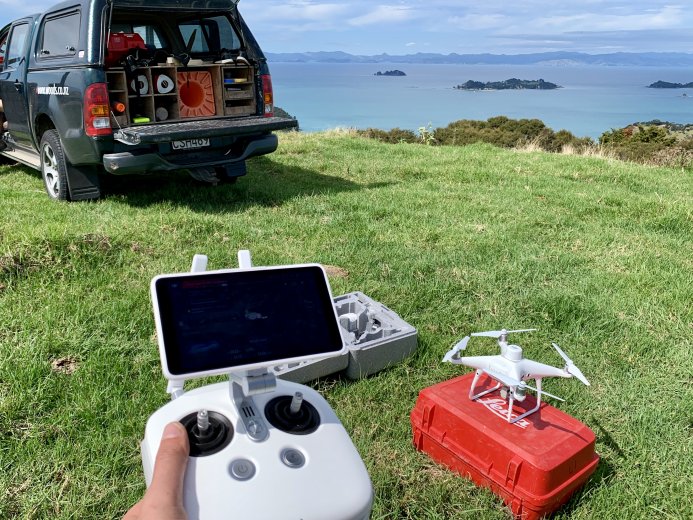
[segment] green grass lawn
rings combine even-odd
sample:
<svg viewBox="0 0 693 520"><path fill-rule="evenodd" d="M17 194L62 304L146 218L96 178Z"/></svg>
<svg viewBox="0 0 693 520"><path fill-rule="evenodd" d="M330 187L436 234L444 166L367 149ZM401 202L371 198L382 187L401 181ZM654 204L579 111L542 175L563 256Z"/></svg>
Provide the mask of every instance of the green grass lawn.
<svg viewBox="0 0 693 520"><path fill-rule="evenodd" d="M194 253L208 254L211 269L235 266L237 249L251 249L255 265L317 262L342 268L346 274L330 279L334 295L358 290L387 305L419 330L419 347L414 356L385 371L356 382L335 376L316 383L342 420L367 465L376 492L372 519L506 519L510 513L493 494L446 470L412 447L409 414L421 389L464 373L465 369L440 362L451 345L469 332L502 328L540 328L518 339L530 359L561 365L549 342L557 341L593 383L588 389L574 379L546 379L544 389L568 399L555 405L586 423L596 433L600 465L585 487L558 513L557 518L690 518L693 513L693 179L690 172L633 165L604 159L506 151L484 145L449 147L383 144L344 133L281 135L279 152L249 162L249 174L235 185L201 186L185 176L120 182L106 198L94 203L54 203L45 195L40 177L27 167L0 166L0 518L119 518L145 491L138 447L147 417L168 400L161 373L147 286L155 274L188 270ZM496 354L495 342L476 338L468 348L473 355Z"/></svg>

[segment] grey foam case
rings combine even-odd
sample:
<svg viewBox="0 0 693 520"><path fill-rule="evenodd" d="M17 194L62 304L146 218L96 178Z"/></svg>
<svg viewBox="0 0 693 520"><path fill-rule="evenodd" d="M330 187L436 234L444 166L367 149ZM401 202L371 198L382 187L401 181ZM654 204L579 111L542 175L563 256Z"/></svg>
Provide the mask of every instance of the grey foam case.
<svg viewBox="0 0 693 520"><path fill-rule="evenodd" d="M353 292L333 298L335 308L348 348L348 354L321 360L280 365L274 368L275 375L285 380L302 383L344 370L350 379L359 379L368 376L402 360L413 353L417 346L417 330L402 319L389 308L360 292Z"/></svg>

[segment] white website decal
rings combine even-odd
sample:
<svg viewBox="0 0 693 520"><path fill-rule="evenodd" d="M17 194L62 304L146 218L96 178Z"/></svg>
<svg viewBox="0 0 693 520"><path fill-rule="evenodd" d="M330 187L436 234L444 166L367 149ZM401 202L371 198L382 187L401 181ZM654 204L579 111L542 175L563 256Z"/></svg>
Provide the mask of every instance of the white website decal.
<svg viewBox="0 0 693 520"><path fill-rule="evenodd" d="M69 95L69 87L42 87L40 85L37 89L37 94L42 95L50 95L65 96Z"/></svg>

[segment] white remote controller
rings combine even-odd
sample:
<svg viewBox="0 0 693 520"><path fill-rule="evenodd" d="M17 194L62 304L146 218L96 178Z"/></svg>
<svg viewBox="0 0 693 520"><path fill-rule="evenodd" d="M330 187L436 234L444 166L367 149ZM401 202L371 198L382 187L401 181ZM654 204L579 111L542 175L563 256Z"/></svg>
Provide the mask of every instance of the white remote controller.
<svg viewBox="0 0 693 520"><path fill-rule="evenodd" d="M141 446L145 479L149 487L162 433L168 422L179 421L187 428L191 449L184 481L184 506L191 520L256 519L279 520L364 520L370 517L373 493L369 475L350 437L327 402L311 387L276 379L271 370L274 365L343 354L346 349L324 270L316 264L252 269L249 251L240 251L239 256L240 269L204 272L207 258L198 254L193 261L193 273L157 276L151 287L162 367L173 400L155 412L148 420ZM184 392L186 378L229 374L229 382L210 385Z"/></svg>
<svg viewBox="0 0 693 520"><path fill-rule="evenodd" d="M217 441L226 446L211 455L190 457L184 481L184 505L190 519L268 519L316 520L369 519L372 500L372 487L367 471L348 434L327 402L315 391L303 385L278 380L275 391L246 398L240 411L236 409L229 393L229 383L221 383L192 390L161 408L150 417L141 447L145 478L149 486L153 472L153 465L163 429L169 422L197 416L204 409L211 421L227 419L233 432L227 435L217 434ZM280 416L279 421L291 422L291 403L298 391L304 397L294 422L307 431L290 433L277 428L266 415L268 404L272 412ZM194 446L195 435L189 435ZM253 437L265 438L257 442ZM316 418L308 417L312 412Z"/></svg>

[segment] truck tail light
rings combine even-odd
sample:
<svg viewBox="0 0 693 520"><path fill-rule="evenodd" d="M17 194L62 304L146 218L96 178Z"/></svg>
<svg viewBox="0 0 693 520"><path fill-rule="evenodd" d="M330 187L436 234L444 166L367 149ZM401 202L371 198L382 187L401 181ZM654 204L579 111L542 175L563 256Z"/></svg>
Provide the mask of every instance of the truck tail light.
<svg viewBox="0 0 693 520"><path fill-rule="evenodd" d="M111 135L112 131L110 121L110 106L108 92L106 83L96 83L87 87L84 96L84 123L85 133L90 137Z"/></svg>
<svg viewBox="0 0 693 520"><path fill-rule="evenodd" d="M264 117L270 117L274 116L273 93L271 77L268 73L268 75L261 75L262 83L262 88L264 107Z"/></svg>

